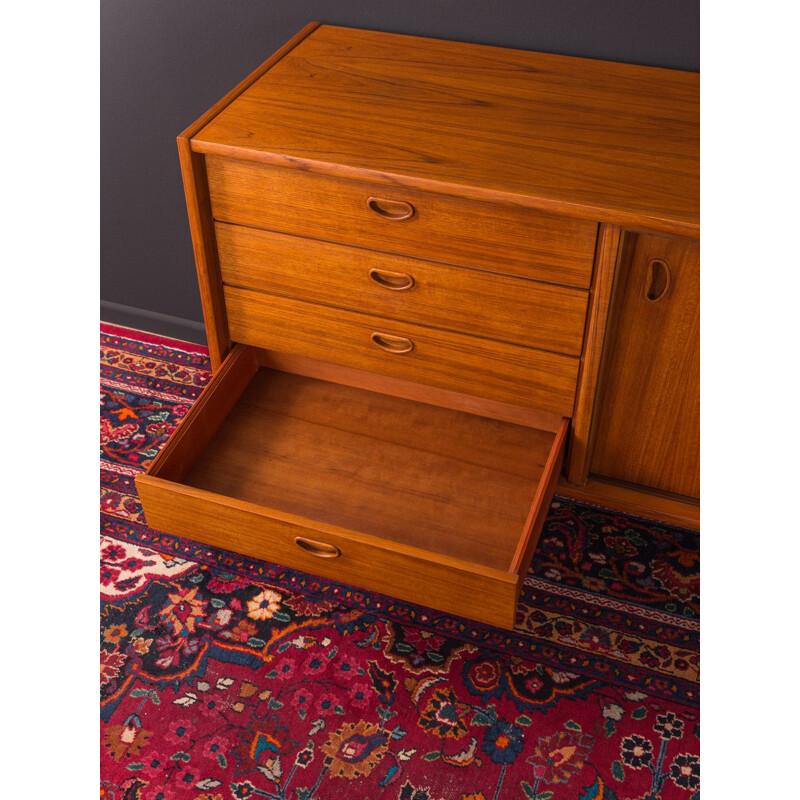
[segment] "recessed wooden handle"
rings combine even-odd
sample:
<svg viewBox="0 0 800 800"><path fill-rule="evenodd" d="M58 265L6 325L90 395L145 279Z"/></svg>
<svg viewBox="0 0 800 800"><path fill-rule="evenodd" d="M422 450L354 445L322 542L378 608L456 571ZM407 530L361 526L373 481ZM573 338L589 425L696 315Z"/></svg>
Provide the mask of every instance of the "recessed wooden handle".
<svg viewBox="0 0 800 800"><path fill-rule="evenodd" d="M369 277L380 286L395 291L403 291L408 290L414 287L415 283L414 277L406 273L382 270L374 268L369 270Z"/></svg>
<svg viewBox="0 0 800 800"><path fill-rule="evenodd" d="M645 295L646 299L652 302L657 302L666 296L671 286L671 273L668 263L662 259L656 258L648 261L645 285Z"/></svg>
<svg viewBox="0 0 800 800"><path fill-rule="evenodd" d="M405 337L377 332L373 332L371 338L373 342L387 352L395 354L402 354L410 352L414 349L414 345L413 341Z"/></svg>
<svg viewBox="0 0 800 800"><path fill-rule="evenodd" d="M367 206L374 212L383 218L395 221L409 220L415 215L415 208L411 203L404 201L400 201L375 197L370 197L367 201Z"/></svg>
<svg viewBox="0 0 800 800"><path fill-rule="evenodd" d="M333 545L298 536L294 538L295 544L302 549L312 555L322 558L335 558L340 556L341 552L339 548Z"/></svg>

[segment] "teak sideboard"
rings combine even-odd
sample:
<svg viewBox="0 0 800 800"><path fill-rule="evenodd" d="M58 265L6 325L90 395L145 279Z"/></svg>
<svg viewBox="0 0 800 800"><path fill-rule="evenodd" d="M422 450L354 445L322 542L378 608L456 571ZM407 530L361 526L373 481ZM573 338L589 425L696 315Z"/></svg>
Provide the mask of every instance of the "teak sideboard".
<svg viewBox="0 0 800 800"><path fill-rule="evenodd" d="M212 380L137 485L148 523L155 528L505 628L514 625L516 601L554 492L572 494L691 523L699 496L699 78L698 74L310 24L181 135L178 142L212 367Z"/></svg>

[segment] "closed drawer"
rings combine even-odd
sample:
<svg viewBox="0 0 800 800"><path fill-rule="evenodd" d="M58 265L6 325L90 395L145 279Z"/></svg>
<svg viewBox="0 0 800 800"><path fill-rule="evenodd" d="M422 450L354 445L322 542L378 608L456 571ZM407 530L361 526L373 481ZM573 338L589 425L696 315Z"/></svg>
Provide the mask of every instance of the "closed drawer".
<svg viewBox="0 0 800 800"><path fill-rule="evenodd" d="M253 348L237 345L144 476L135 479L149 526L290 567L508 628L513 626L516 597L531 558L557 480L566 434L566 419L547 429L518 425L329 382L262 368Z"/></svg>
<svg viewBox="0 0 800 800"><path fill-rule="evenodd" d="M522 208L335 178L296 170L207 155L206 162L212 210L214 219L353 245L480 268L549 282L587 288L590 283L597 230L595 222L558 217Z"/></svg>
<svg viewBox="0 0 800 800"><path fill-rule="evenodd" d="M588 296L587 292L471 269L464 269L448 265L218 222L215 227L223 282L416 323L488 337L576 356L581 352Z"/></svg>
<svg viewBox="0 0 800 800"><path fill-rule="evenodd" d="M226 285L224 295L230 335L234 341L281 352L294 354L503 402L572 416L579 359L510 344L295 300Z"/></svg>

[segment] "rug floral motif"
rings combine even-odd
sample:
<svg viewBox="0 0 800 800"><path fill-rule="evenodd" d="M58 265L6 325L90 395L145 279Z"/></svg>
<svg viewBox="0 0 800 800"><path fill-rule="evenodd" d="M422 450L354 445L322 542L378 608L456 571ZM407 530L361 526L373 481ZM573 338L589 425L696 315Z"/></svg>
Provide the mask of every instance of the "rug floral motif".
<svg viewBox="0 0 800 800"><path fill-rule="evenodd" d="M537 800L695 800L699 798L699 543L697 534L556 497L520 600L515 631L504 631L148 529L132 479L150 463L211 376L205 348L103 325L101 353L101 798L117 800L336 800L496 800L518 798Z"/></svg>

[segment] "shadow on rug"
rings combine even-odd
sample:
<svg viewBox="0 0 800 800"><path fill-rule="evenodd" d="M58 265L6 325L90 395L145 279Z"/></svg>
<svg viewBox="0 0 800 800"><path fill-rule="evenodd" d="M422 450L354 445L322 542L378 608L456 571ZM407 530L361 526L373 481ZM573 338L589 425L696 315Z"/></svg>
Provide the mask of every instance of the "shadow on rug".
<svg viewBox="0 0 800 800"><path fill-rule="evenodd" d="M210 377L205 348L104 325L101 337L101 796L106 800L222 800L250 798L281 800L498 800L511 797L544 800L639 800L699 798L699 534L558 498L554 501L520 601L515 631L504 631L147 529L132 480L156 454Z"/></svg>

